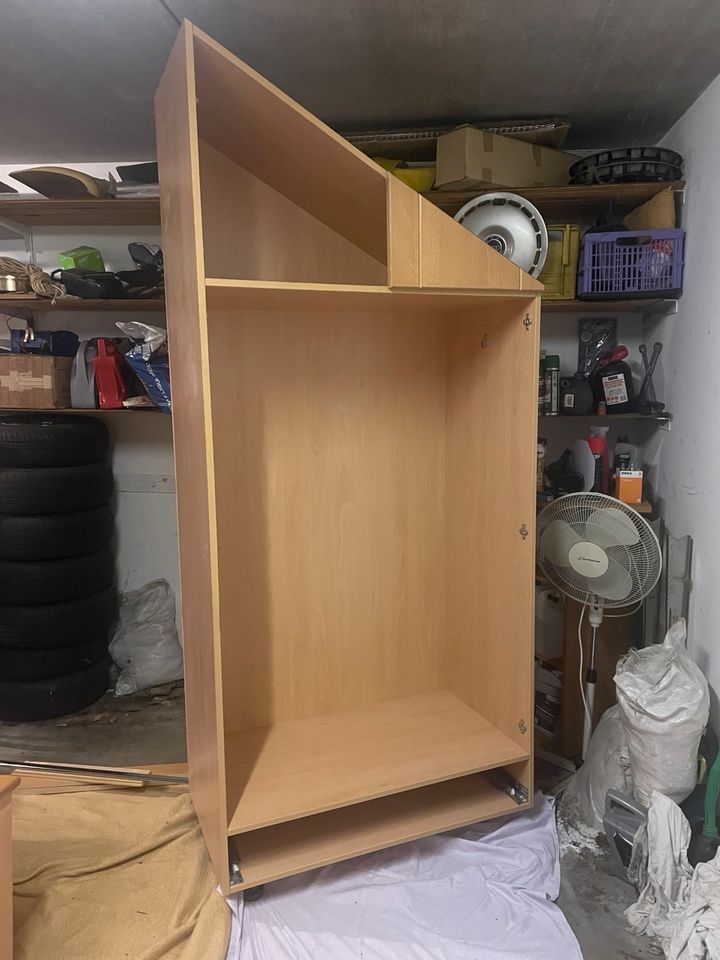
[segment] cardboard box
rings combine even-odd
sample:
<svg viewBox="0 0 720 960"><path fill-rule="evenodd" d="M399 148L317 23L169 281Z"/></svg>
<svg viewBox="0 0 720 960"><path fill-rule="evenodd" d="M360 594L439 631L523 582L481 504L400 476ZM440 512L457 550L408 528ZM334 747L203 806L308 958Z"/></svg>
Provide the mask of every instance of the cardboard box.
<svg viewBox="0 0 720 960"><path fill-rule="evenodd" d="M617 471L615 479L616 483L615 494L618 499L627 504L632 505L637 505L642 503L643 482L643 471L637 471L629 470L627 471Z"/></svg>
<svg viewBox="0 0 720 960"><path fill-rule="evenodd" d="M70 393L71 370L73 362L72 358L33 355L29 354L0 354L0 407L8 407L34 409L54 409L69 408L71 404Z"/></svg>
<svg viewBox="0 0 720 960"><path fill-rule="evenodd" d="M536 144L531 144L515 139L483 131L471 126L464 126L438 137L435 188L461 190L492 186L512 188L554 186L566 186L569 182L569 168L578 159L575 155Z"/></svg>

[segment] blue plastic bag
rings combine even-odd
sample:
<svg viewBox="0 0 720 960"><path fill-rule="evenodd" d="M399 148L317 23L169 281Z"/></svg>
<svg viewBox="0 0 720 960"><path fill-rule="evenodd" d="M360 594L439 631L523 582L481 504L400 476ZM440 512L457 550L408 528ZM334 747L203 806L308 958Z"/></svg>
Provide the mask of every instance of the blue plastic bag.
<svg viewBox="0 0 720 960"><path fill-rule="evenodd" d="M125 357L132 370L137 374L151 399L162 412L171 414L171 396L169 370L169 362L166 343L167 336L166 331L143 323L133 321L131 322L117 322L117 326L129 337L133 340L133 346L125 353Z"/></svg>

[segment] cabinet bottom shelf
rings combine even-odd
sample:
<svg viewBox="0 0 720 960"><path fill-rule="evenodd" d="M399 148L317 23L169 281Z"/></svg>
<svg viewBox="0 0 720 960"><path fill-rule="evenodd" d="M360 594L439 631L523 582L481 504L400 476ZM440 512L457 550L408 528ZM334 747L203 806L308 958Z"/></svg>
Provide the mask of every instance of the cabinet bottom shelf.
<svg viewBox="0 0 720 960"><path fill-rule="evenodd" d="M239 834L306 817L526 760L530 747L518 745L450 691L438 691L381 702L336 713L278 723L273 726L227 735L225 743L229 835Z"/></svg>
<svg viewBox="0 0 720 960"><path fill-rule="evenodd" d="M528 808L532 801L519 805L485 773L459 778L234 836L230 840L230 857L239 867L241 881L231 884L231 892L238 891L421 838Z"/></svg>

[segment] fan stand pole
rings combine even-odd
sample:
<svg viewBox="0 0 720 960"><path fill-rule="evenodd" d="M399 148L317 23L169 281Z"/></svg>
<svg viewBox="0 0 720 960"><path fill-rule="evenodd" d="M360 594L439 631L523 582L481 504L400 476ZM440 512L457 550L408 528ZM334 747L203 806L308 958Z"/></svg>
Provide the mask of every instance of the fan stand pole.
<svg viewBox="0 0 720 960"><path fill-rule="evenodd" d="M589 621L591 626L591 641L589 663L585 678L585 697L587 708L584 718L582 754L583 761L586 758L590 740L593 730L593 724L595 697L597 681L597 672L595 668L597 631L602 621L602 607L593 603L590 607Z"/></svg>

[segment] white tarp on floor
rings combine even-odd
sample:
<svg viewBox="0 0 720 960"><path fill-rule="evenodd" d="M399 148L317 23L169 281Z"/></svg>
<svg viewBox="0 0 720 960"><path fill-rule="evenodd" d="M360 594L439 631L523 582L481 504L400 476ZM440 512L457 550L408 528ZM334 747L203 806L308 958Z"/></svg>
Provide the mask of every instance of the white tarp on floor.
<svg viewBox="0 0 720 960"><path fill-rule="evenodd" d="M534 809L526 814L478 825L450 834L428 838L268 885L263 898L243 906L241 899L231 900L234 917L228 960L506 960L583 960L579 946L565 918L553 901L558 897L560 878L559 853L552 802L538 796Z"/></svg>

